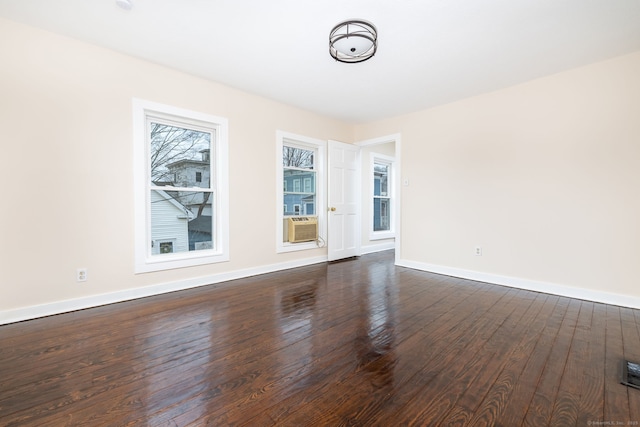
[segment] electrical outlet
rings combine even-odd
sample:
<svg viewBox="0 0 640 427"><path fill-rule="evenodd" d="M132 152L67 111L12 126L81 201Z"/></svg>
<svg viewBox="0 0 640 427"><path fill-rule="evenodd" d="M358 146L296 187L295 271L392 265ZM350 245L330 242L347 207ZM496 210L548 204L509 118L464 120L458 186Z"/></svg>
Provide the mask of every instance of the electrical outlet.
<svg viewBox="0 0 640 427"><path fill-rule="evenodd" d="M88 276L88 272L86 268L79 268L78 267L76 276L77 282L83 282L87 281Z"/></svg>
<svg viewBox="0 0 640 427"><path fill-rule="evenodd" d="M482 248L483 247L477 246L475 248L475 255L478 256L482 256Z"/></svg>

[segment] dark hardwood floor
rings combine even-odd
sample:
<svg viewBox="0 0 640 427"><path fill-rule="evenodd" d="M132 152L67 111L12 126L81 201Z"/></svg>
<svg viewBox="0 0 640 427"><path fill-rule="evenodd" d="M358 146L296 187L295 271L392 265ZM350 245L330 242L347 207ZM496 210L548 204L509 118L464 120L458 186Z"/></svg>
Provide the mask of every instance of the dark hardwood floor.
<svg viewBox="0 0 640 427"><path fill-rule="evenodd" d="M640 311L431 274L394 266L392 252L383 252L340 263L317 265L4 326L0 326L0 426L198 426L202 425L293 426L363 426L436 425L558 426L640 425L640 391L619 384L622 359L640 360Z"/></svg>

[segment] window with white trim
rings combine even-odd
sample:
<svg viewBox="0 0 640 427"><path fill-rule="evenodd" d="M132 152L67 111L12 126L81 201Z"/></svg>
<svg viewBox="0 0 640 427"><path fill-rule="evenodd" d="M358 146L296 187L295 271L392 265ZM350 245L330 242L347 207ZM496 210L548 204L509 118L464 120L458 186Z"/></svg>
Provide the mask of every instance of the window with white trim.
<svg viewBox="0 0 640 427"><path fill-rule="evenodd" d="M393 194L392 177L393 159L389 157L378 154L373 154L371 160L372 182L372 217L370 239L372 240L390 238L394 237L392 212Z"/></svg>
<svg viewBox="0 0 640 427"><path fill-rule="evenodd" d="M142 100L133 100L134 124L135 202L135 269L137 273L198 265L228 260L228 222L227 119Z"/></svg>
<svg viewBox="0 0 640 427"><path fill-rule="evenodd" d="M324 207L323 196L324 162L325 142L279 131L277 131L277 198L277 206L284 206L284 211L278 211L276 246L278 252L284 252L314 248L318 247L318 241L307 242L289 243L288 234L288 219L299 216L306 216L317 217L319 237L324 240Z"/></svg>

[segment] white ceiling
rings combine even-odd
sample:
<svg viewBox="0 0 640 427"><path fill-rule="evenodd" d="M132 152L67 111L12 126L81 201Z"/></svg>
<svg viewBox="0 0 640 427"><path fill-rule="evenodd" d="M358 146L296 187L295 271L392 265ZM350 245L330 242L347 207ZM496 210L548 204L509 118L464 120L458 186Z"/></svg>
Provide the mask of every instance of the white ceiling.
<svg viewBox="0 0 640 427"><path fill-rule="evenodd" d="M0 16L107 47L237 88L322 114L354 122L364 122L424 109L608 58L640 50L640 0L250 0L134 0L130 12L119 8L113 0L0 0ZM378 28L378 51L375 57L363 63L349 64L335 62L328 54L328 33L337 23L350 18L366 19Z"/></svg>

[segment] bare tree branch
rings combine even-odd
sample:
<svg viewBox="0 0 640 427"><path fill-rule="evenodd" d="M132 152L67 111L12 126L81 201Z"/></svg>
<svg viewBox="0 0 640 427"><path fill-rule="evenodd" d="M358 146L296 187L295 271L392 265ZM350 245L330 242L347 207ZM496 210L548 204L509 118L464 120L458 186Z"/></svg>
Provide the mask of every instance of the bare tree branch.
<svg viewBox="0 0 640 427"><path fill-rule="evenodd" d="M314 152L310 150L306 150L298 148L285 146L283 148L283 166L286 167L313 168L313 156Z"/></svg>
<svg viewBox="0 0 640 427"><path fill-rule="evenodd" d="M151 144L151 178L153 182L170 181L168 165L180 160L191 160L196 159L201 149L210 147L210 135L207 133L159 123L151 123L150 140Z"/></svg>

